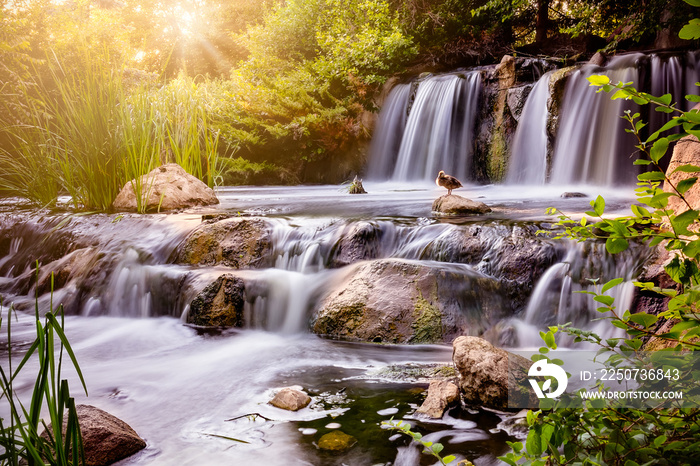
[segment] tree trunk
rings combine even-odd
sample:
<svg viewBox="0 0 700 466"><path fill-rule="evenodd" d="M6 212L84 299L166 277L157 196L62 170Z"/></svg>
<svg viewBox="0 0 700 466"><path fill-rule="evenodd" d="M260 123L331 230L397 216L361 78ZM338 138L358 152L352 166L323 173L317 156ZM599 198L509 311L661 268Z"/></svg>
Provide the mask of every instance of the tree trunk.
<svg viewBox="0 0 700 466"><path fill-rule="evenodd" d="M551 0L538 0L537 5L537 16L536 21L535 42L541 45L547 38L547 34L549 26L548 12L550 3Z"/></svg>

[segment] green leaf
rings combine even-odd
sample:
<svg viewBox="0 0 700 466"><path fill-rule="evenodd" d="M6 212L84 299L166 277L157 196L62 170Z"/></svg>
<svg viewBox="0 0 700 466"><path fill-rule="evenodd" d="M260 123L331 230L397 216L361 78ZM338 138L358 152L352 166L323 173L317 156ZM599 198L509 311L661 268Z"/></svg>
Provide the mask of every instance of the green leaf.
<svg viewBox="0 0 700 466"><path fill-rule="evenodd" d="M680 181L677 185L676 188L681 195L685 194L692 186L694 186L697 180L697 177L692 177Z"/></svg>
<svg viewBox="0 0 700 466"><path fill-rule="evenodd" d="M644 327L644 328L648 328L652 325L658 320L657 316L645 313L638 313L630 315L629 320Z"/></svg>
<svg viewBox="0 0 700 466"><path fill-rule="evenodd" d="M590 202L590 204L593 208L596 215L598 216L602 216L604 212L605 206L605 201L603 197L599 195L595 200Z"/></svg>
<svg viewBox="0 0 700 466"><path fill-rule="evenodd" d="M604 293L610 289L618 285L624 281L623 278L618 278L611 280L604 284L602 288L602 293Z"/></svg>
<svg viewBox="0 0 700 466"><path fill-rule="evenodd" d="M700 19L694 18L690 22L683 26L678 35L681 39L688 40L694 40L700 38Z"/></svg>
<svg viewBox="0 0 700 466"><path fill-rule="evenodd" d="M695 210L689 210L672 218L671 223L677 233L684 235L691 235L692 233L688 230L688 226L692 224L697 220L699 212Z"/></svg>
<svg viewBox="0 0 700 466"><path fill-rule="evenodd" d="M692 6L696 7L700 7L700 0L684 0L686 3Z"/></svg>
<svg viewBox="0 0 700 466"><path fill-rule="evenodd" d="M443 462L448 465L452 462L456 460L456 456L454 455L450 455L443 458Z"/></svg>
<svg viewBox="0 0 700 466"><path fill-rule="evenodd" d="M611 254L616 254L620 252L624 251L630 246L627 240L623 238L617 238L609 237L606 241L605 245L607 251Z"/></svg>
<svg viewBox="0 0 700 466"><path fill-rule="evenodd" d="M664 173L660 171L649 171L651 172L646 172L639 175L638 176L638 180L641 181L661 181L665 180Z"/></svg>
<svg viewBox="0 0 700 466"><path fill-rule="evenodd" d="M687 164L679 166L671 172L672 174L678 172L682 172L691 173L700 172L700 167L695 165Z"/></svg>
<svg viewBox="0 0 700 466"><path fill-rule="evenodd" d="M601 303L607 306L612 306L614 303L614 298L610 296L604 295L597 295L593 298L595 302L596 301Z"/></svg>
<svg viewBox="0 0 700 466"><path fill-rule="evenodd" d="M700 253L700 240L696 240L687 244L682 250L684 254L690 258L697 258Z"/></svg>
<svg viewBox="0 0 700 466"><path fill-rule="evenodd" d="M692 95L687 95L686 94L685 99L691 102L696 102L694 103L700 102L700 95L694 95L690 94Z"/></svg>
<svg viewBox="0 0 700 466"><path fill-rule="evenodd" d="M665 137L659 139L655 141L651 148L650 153L651 158L654 162L658 162L665 154L668 148L669 144L669 140ZM670 100L670 94L669 97Z"/></svg>
<svg viewBox="0 0 700 466"><path fill-rule="evenodd" d="M608 76L604 75L594 75L587 78L587 79L590 83L591 86L602 86L610 83L610 79Z"/></svg>

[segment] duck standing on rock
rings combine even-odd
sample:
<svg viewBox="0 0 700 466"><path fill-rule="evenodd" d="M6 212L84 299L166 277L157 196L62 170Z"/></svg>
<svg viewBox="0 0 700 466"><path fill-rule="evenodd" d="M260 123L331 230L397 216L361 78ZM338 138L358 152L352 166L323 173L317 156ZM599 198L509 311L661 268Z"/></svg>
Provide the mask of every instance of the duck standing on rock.
<svg viewBox="0 0 700 466"><path fill-rule="evenodd" d="M461 183L458 179L453 176L445 174L444 170L440 170L435 181L437 186L445 187L448 191L448 195L451 195L451 191L458 188L463 187Z"/></svg>

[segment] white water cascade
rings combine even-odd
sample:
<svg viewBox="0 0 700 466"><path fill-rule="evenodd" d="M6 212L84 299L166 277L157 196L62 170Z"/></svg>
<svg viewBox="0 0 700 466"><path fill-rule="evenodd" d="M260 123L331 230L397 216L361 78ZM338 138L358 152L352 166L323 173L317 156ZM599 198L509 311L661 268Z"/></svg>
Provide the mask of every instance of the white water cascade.
<svg viewBox="0 0 700 466"><path fill-rule="evenodd" d="M397 181L434 179L439 170L444 170L462 179L470 179L475 117L480 96L481 84L480 72L473 72L466 74L454 74L434 76L419 82L412 104L406 97L407 86L397 86L388 100L389 109L382 113L377 132L371 149L369 178L384 180L388 178ZM399 105L402 101L411 106L405 125L401 134L401 122L408 108L402 111ZM399 133L401 138L396 159L392 156Z"/></svg>
<svg viewBox="0 0 700 466"><path fill-rule="evenodd" d="M514 138L506 180L510 184L545 184L547 170L547 123L548 119L547 104L550 95L549 88L551 73L547 73L537 81L530 93L524 106Z"/></svg>

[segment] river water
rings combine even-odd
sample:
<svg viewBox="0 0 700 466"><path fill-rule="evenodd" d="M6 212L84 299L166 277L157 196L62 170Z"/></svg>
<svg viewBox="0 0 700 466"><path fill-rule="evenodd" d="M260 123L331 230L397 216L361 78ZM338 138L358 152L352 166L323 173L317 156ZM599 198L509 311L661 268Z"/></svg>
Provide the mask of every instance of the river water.
<svg viewBox="0 0 700 466"><path fill-rule="evenodd" d="M367 195L349 195L336 186L222 188L217 192L222 204L173 214L131 215L71 215L64 211L35 211L8 200L0 206L0 253L0 294L19 309L13 329L13 347L20 352L32 338L33 288L24 285L38 255L43 266L63 256L51 250L99 249L105 269L67 284L53 294L54 303L66 302L66 330L87 382L89 397L80 392L75 373L68 378L77 401L102 408L129 423L149 444L145 450L119 464L130 465L210 465L229 464L312 465L435 464L404 438L380 427L382 420L406 418L417 430L446 445L444 454L454 454L480 465L500 464L496 457L506 451L511 436L496 428L502 417L492 412L452 412L438 423L413 418L412 413L422 401L432 368L451 364L451 345L392 345L336 341L310 334L307 324L320 298L349 267L326 268L332 245L349 225L367 221L384 232L379 255L445 267L451 262L488 276L485 262L467 266L440 252L440 243L456 231L476 226L494 231L485 236L488 248L496 248L515 226L538 228L552 221L543 215L545 207L556 206L574 215L588 209L588 202L601 192L607 199L609 212L623 212L633 196L631 190L608 190L583 186L468 186L455 193L488 203L494 211L487 215L460 219L435 217L429 210L433 200L445 191L424 183L365 183ZM236 272L267 290L264 299L249 299L247 314L266 313L265 324L256 324L253 317L244 329L205 330L186 325L183 320L192 296L227 268L178 265L169 260L174 249L202 220L202 216L219 213L264 216L273 223L275 261L273 267ZM576 270L585 269L586 251L561 241L559 259L542 277L526 303L503 311L509 316L498 324L523 335L565 318L587 327L590 320L586 304L572 303L568 293L576 289ZM293 414L267 405L276 388L299 385L314 398L311 406ZM316 448L320 436L337 428L359 440L348 452L331 454ZM614 261L601 273L634 278L640 258ZM31 391L30 369L18 380L21 393ZM563 191L582 191L588 198L561 199ZM536 340L510 337L515 346L539 345ZM47 309L50 295L39 297L40 308Z"/></svg>

